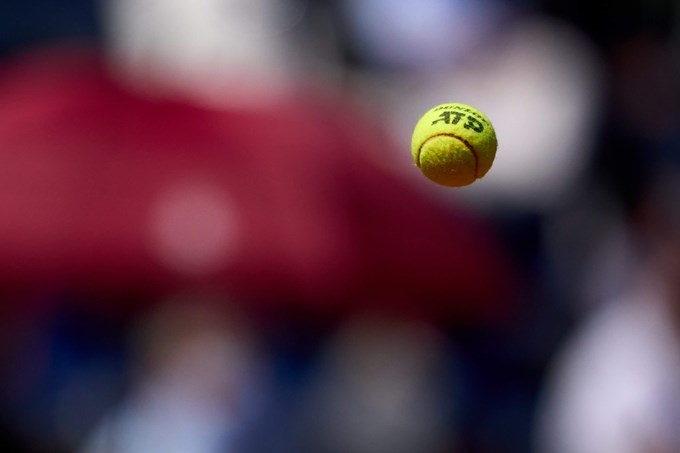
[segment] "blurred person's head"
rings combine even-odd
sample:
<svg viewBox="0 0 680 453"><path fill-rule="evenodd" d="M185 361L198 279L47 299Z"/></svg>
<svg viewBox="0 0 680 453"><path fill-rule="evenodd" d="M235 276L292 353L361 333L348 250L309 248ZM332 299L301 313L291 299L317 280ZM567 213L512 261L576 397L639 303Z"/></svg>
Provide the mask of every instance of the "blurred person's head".
<svg viewBox="0 0 680 453"><path fill-rule="evenodd" d="M178 452L202 452L229 451L242 441L246 425L258 412L262 380L255 337L241 312L228 307L229 301L222 297L189 294L165 301L152 309L132 333L133 371L130 388L121 404L104 418L85 440L81 451L91 453L114 451L129 453L151 451Z"/></svg>
<svg viewBox="0 0 680 453"><path fill-rule="evenodd" d="M136 368L137 383L142 392L167 392L186 400L189 404L226 406L238 410L243 402L243 398L252 382L257 360L257 341L242 312L231 306L221 298L186 295L165 302L157 307L141 322L135 335L133 345L137 353Z"/></svg>
<svg viewBox="0 0 680 453"><path fill-rule="evenodd" d="M352 453L408 453L441 451L453 439L455 428L447 426L451 391L445 384L447 357L443 339L438 331L426 323L401 317L395 318L388 315L373 314L357 316L341 328L323 354L321 380L318 391L314 396L312 416L306 429L314 438L315 447L321 451Z"/></svg>

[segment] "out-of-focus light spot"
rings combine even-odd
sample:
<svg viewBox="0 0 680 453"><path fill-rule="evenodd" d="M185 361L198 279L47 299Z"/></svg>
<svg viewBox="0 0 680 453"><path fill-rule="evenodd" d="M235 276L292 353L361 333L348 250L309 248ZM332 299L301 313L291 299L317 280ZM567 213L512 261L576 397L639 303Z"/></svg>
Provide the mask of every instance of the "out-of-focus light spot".
<svg viewBox="0 0 680 453"><path fill-rule="evenodd" d="M368 61L382 65L413 68L425 71L435 68L448 67L460 57L483 41L493 29L498 8L487 1L443 0L394 1L388 0L348 0L343 3L353 33L352 44L359 55Z"/></svg>
<svg viewBox="0 0 680 453"><path fill-rule="evenodd" d="M239 234L239 224L235 207L225 192L217 186L202 182L172 186L162 194L152 212L151 224L152 236L152 246L156 256L166 266L184 274L193 275L201 275L215 272L231 258L236 251Z"/></svg>

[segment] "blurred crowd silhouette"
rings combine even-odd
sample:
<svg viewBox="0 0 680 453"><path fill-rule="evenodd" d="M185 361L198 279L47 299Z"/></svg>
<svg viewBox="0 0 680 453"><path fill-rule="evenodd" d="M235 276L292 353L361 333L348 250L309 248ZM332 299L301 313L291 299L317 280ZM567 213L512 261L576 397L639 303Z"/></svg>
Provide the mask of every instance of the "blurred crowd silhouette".
<svg viewBox="0 0 680 453"><path fill-rule="evenodd" d="M0 6L0 399L0 449L34 453L233 453L664 453L680 451L680 91L680 6L673 1L455 0L4 0ZM443 102L469 102L492 118L500 142L495 164L486 177L467 188L453 190L431 184L410 162L409 142L413 125L426 109Z"/></svg>

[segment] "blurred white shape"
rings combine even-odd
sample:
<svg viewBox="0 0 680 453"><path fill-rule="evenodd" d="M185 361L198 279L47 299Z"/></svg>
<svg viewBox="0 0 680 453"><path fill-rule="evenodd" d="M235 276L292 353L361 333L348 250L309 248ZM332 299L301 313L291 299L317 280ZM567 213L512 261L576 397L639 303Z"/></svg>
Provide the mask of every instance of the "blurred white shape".
<svg viewBox="0 0 680 453"><path fill-rule="evenodd" d="M238 241L241 234L237 210L229 197L220 186L201 181L180 183L169 187L161 195L151 213L151 246L155 255L166 266L178 272L189 275L205 275L219 270L221 266L225 265L237 250Z"/></svg>
<svg viewBox="0 0 680 453"><path fill-rule="evenodd" d="M104 13L109 28L109 46L116 65L127 78L151 92L169 89L192 97L197 101L218 105L226 102L245 105L274 96L280 89L290 69L290 51L287 39L282 39L282 33L299 19L305 11L291 8L292 3L280 0L110 0Z"/></svg>
<svg viewBox="0 0 680 453"><path fill-rule="evenodd" d="M646 282L621 298L601 307L566 346L558 357L547 384L543 402L539 408L536 433L537 451L556 453L626 453L679 451L680 439L676 426L680 416L680 352L669 300L662 284L651 278Z"/></svg>
<svg viewBox="0 0 680 453"><path fill-rule="evenodd" d="M494 71L500 79L479 93L479 104L493 120L499 139L499 149L490 179L477 187L498 193L506 192L511 196L531 204L544 205L553 201L565 192L581 172L592 150L598 118L600 97L598 71L592 50L578 34L562 25L550 22L524 23L499 57Z"/></svg>

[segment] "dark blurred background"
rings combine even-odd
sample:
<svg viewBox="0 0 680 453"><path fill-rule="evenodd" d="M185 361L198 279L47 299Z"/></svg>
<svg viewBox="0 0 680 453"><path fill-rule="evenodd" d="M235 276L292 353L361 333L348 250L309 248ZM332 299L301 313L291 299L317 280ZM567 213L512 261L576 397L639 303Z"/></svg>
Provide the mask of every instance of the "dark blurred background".
<svg viewBox="0 0 680 453"><path fill-rule="evenodd" d="M0 4L0 439L3 451L29 452L506 453L663 453L680 451L680 128L680 3L670 0L608 2L600 0L3 0ZM486 177L463 189L440 188L424 178L410 160L409 142L414 123L428 108L443 102L465 102L489 115L500 139L496 162Z"/></svg>

